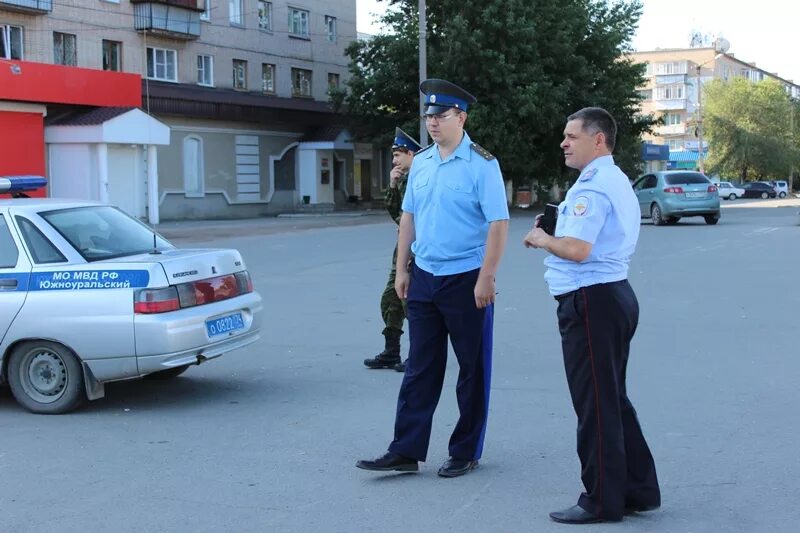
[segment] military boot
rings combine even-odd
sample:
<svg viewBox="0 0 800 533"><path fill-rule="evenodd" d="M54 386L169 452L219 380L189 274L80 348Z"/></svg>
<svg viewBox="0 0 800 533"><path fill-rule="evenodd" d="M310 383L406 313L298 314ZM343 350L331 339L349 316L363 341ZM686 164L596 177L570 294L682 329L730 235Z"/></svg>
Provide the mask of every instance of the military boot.
<svg viewBox="0 0 800 533"><path fill-rule="evenodd" d="M380 369L385 368L390 369L401 362L400 351L400 334L392 332L385 334L385 347L384 351L380 353L373 358L365 359L364 362L365 366L372 369Z"/></svg>

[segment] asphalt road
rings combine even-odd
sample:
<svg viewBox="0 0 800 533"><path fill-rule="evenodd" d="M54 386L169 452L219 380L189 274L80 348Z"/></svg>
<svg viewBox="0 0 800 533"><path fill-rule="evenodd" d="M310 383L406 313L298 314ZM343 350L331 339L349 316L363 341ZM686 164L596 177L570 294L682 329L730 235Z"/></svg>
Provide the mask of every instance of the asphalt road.
<svg viewBox="0 0 800 533"><path fill-rule="evenodd" d="M0 392L0 532L409 532L549 532L573 528L550 522L547 512L574 504L581 489L575 445L575 423L564 376L553 302L542 279L544 255L519 244L533 218L516 213L498 280L492 398L484 457L479 469L460 479L438 479L435 471L447 455L447 440L457 415L454 390L457 366L452 356L434 427L429 457L418 475L383 475L356 470L355 460L382 454L390 441L400 373L366 370L360 361L382 349L378 301L388 270L396 228L380 215L342 223L282 222L265 221L163 226L179 245L240 248L265 302L265 327L261 342L191 370L171 382L127 382L108 385L107 396L68 416L36 416L21 410L6 391ZM800 232L797 201L727 201L720 224L707 227L700 218L664 228L643 223L639 247L629 275L643 310L629 365L628 386L656 460L663 496L662 509L626 518L622 523L581 527L585 531L724 532L795 532L800 513L796 500L800 463L797 458L800 360L797 341Z"/></svg>

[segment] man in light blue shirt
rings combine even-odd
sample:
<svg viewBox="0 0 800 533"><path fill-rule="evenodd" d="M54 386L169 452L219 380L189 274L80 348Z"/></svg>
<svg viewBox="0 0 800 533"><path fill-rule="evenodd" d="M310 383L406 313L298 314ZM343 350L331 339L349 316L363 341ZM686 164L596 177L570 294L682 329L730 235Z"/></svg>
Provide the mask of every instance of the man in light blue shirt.
<svg viewBox="0 0 800 533"><path fill-rule="evenodd" d="M626 176L614 163L612 155L616 137L616 123L609 113L599 108L584 108L568 118L561 147L564 151L566 166L580 170L580 175L560 205L554 236L548 235L537 223L524 239L525 247L546 249L551 255L544 261L547 268L545 276L550 292L558 302L558 316L566 374L574 408L578 418L578 452L582 467L582 480L586 489L575 506L549 514L554 521L574 524L621 520L625 514L659 508L661 501L654 461L643 435L636 413L626 393L626 372L631 340L638 324L639 310L637 298L627 280L629 262L639 236L640 211L637 199Z"/></svg>
<svg viewBox="0 0 800 533"><path fill-rule="evenodd" d="M407 300L410 347L406 369L398 400L394 438L387 453L377 459L358 461L358 468L381 471L417 471L419 461L425 461L431 433L432 420L441 392L446 367L448 337L461 367L456 390L460 414L449 443L450 457L437 472L441 477L458 477L475 468L482 453L487 416L490 385L495 275L506 241L509 217L502 174L494 156L472 141L464 130L468 106L477 101L473 96L458 86L444 80L428 79L419 88L426 96L425 119L434 144L418 153L412 164L402 208L395 286L400 297ZM410 273L406 267L411 251L415 254Z"/></svg>

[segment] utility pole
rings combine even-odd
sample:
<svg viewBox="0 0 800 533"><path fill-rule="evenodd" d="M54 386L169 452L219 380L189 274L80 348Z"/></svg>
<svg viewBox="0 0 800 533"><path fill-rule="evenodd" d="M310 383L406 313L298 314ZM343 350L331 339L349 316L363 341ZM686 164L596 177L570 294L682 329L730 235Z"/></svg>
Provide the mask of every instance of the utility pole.
<svg viewBox="0 0 800 533"><path fill-rule="evenodd" d="M419 13L419 84L427 78L427 73L426 18L426 0L419 0L419 5L418 9ZM428 135L424 119L422 118L424 113L424 96L418 90L419 104L420 130L419 137L421 146L424 147L428 145Z"/></svg>
<svg viewBox="0 0 800 533"><path fill-rule="evenodd" d="M697 122L698 150L698 169L701 174L705 174L703 153L704 149L703 142L703 121L701 100L702 96L701 75L701 65L697 65L696 69L697 77L697 100L698 118Z"/></svg>

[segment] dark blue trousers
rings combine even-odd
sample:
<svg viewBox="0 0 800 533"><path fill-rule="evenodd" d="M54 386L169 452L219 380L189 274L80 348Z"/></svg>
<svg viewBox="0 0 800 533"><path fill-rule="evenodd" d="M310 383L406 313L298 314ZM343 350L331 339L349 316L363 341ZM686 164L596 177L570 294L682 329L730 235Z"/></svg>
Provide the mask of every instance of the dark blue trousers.
<svg viewBox="0 0 800 533"><path fill-rule="evenodd" d="M389 448L391 452L425 462L429 445L433 416L441 394L447 361L449 337L460 367L456 391L460 415L449 442L449 456L464 460L475 460L481 457L486 426L490 386L493 319L493 305L483 309L476 308L474 293L479 269L455 275L434 276L413 264L407 301L410 347L405 374L400 391L397 408L394 439Z"/></svg>
<svg viewBox="0 0 800 533"><path fill-rule="evenodd" d="M626 373L631 341L637 327L639 315L638 301L628 280L585 287L558 297L558 317L566 375L574 408L578 418L577 449L582 468L582 480L586 491L580 496L578 504L587 511L606 519L622 519L626 507L660 506L660 492L654 461L641 429L636 412L626 392Z"/></svg>

